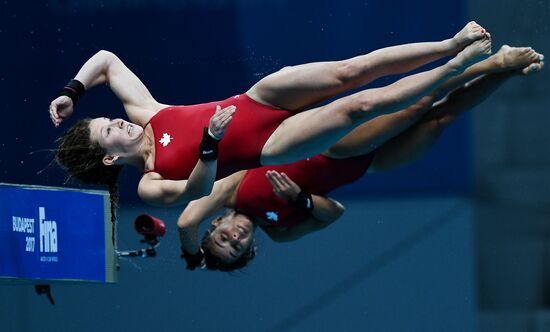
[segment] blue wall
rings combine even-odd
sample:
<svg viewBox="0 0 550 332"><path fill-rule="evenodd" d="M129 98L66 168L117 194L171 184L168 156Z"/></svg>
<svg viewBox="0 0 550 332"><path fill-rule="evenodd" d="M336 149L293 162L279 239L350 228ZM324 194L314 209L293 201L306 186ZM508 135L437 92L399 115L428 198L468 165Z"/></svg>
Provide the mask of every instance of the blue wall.
<svg viewBox="0 0 550 332"><path fill-rule="evenodd" d="M354 332L359 331L390 332L476 332L476 286L474 276L472 207L465 199L437 197L400 200L342 200L347 208L346 214L328 229L289 243L274 243L261 232L257 235L258 255L244 271L230 274L197 270L192 272L185 270L184 263L179 257L179 244L173 222L181 210L152 208L149 212L167 222L168 231L154 259L121 259L118 284L52 284L52 293L57 305L52 307L45 296L37 296L31 286L9 286L0 281L0 331L5 332L67 332L128 331L139 332L162 331L229 331L255 332L320 331ZM143 207L129 209L126 204L121 210L118 244L120 249L138 248L138 235L130 229L131 222Z"/></svg>
<svg viewBox="0 0 550 332"><path fill-rule="evenodd" d="M382 47L407 42L443 39L453 35L464 23L464 5L460 2L399 1L383 3L359 1L222 1L138 1L75 2L58 0L41 2L4 1L0 5L0 44L4 50L0 54L0 88L3 92L0 107L4 125L0 146L0 182L59 185L65 181L65 174L55 166L48 167L54 155L42 149L52 149L60 131L50 124L47 114L49 102L92 54L101 49L113 51L140 77L159 101L174 104L189 104L218 99L244 91L260 78L286 65L315 61L347 58ZM469 187L470 177L468 127L464 118L449 129L431 152L419 162L407 168L394 172L369 176L343 192L393 193L411 191L466 191ZM69 124L82 116L122 116L122 106L105 86L86 92ZM123 181L137 182L138 172L129 171L123 174ZM133 184L122 191L123 200L135 198ZM394 78L378 80L374 85L389 84Z"/></svg>

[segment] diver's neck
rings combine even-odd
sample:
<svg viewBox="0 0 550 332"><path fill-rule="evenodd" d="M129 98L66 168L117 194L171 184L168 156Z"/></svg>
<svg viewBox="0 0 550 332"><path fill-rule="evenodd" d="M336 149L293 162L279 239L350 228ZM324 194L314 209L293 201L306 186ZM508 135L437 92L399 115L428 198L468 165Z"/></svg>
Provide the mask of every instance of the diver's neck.
<svg viewBox="0 0 550 332"><path fill-rule="evenodd" d="M155 150L154 141L152 135L145 130L144 131L138 150L138 156L135 161L134 165L141 171L150 169L154 169L154 160Z"/></svg>

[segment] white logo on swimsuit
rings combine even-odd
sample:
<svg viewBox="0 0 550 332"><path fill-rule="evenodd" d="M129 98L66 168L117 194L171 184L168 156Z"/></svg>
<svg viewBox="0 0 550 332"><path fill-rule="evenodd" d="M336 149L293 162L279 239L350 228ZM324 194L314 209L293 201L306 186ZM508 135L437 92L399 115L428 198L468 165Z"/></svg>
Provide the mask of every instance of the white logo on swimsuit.
<svg viewBox="0 0 550 332"><path fill-rule="evenodd" d="M238 99L240 96L241 95L236 95L235 94L234 99Z"/></svg>
<svg viewBox="0 0 550 332"><path fill-rule="evenodd" d="M273 211L268 211L270 212L266 212L266 216L268 220L274 221L278 221L278 216L277 212Z"/></svg>
<svg viewBox="0 0 550 332"><path fill-rule="evenodd" d="M172 140L172 137L167 133L164 133L162 138L158 141L164 146L162 147L166 147Z"/></svg>

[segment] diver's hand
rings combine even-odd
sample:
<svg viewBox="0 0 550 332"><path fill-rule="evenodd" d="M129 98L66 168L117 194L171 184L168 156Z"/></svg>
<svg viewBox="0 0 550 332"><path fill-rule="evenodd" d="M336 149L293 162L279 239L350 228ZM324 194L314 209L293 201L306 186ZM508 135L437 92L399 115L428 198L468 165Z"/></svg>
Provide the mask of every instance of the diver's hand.
<svg viewBox="0 0 550 332"><path fill-rule="evenodd" d="M49 110L49 114L53 124L57 127L61 124L64 120L72 115L74 106L72 100L67 96L59 96L50 103Z"/></svg>
<svg viewBox="0 0 550 332"><path fill-rule="evenodd" d="M295 201L302 189L284 173L280 173L276 171L271 170L266 172L266 177L271 184L273 188L273 192L278 196L290 202Z"/></svg>
<svg viewBox="0 0 550 332"><path fill-rule="evenodd" d="M181 253L182 251L181 258L186 261L187 265L186 269L192 271L196 269L197 267L201 268L205 265L204 258L204 253L202 249L200 247L198 252L194 254L191 254L186 251L182 246L181 249Z"/></svg>
<svg viewBox="0 0 550 332"><path fill-rule="evenodd" d="M220 140L222 139L225 133L227 127L232 120L232 116L236 110L236 106L232 105L222 109L218 104L215 114L210 118L209 129L209 133L214 136L215 139Z"/></svg>

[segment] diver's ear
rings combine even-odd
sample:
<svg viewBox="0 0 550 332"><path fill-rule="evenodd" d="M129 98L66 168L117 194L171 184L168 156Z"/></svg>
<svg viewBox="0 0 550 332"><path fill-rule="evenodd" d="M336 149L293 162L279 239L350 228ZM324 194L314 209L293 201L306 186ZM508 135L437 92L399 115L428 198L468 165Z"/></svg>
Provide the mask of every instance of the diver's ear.
<svg viewBox="0 0 550 332"><path fill-rule="evenodd" d="M114 165L118 159L120 157L116 155L105 155L102 160L104 165L109 166Z"/></svg>
<svg viewBox="0 0 550 332"><path fill-rule="evenodd" d="M222 219L221 215L220 217L218 217L213 220L212 220L211 224L217 227L218 226L219 226L222 220Z"/></svg>

